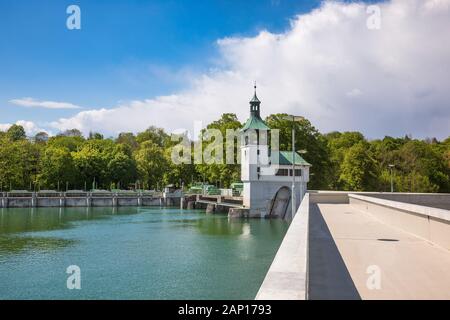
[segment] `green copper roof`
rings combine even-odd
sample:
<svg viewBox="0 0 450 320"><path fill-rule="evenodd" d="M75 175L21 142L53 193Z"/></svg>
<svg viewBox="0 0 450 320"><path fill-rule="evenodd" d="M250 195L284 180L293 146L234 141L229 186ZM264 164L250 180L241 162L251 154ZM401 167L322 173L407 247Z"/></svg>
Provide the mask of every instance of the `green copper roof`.
<svg viewBox="0 0 450 320"><path fill-rule="evenodd" d="M260 117L255 115L251 115L241 130L242 132L246 131L250 129L259 130L270 130L270 129Z"/></svg>
<svg viewBox="0 0 450 320"><path fill-rule="evenodd" d="M292 165L292 151L272 151L271 154L272 159L276 159L277 155L279 160L278 164L281 165ZM297 153L295 153L295 165L303 165L310 166L310 164L306 161ZM274 161L271 162L274 163Z"/></svg>
<svg viewBox="0 0 450 320"><path fill-rule="evenodd" d="M260 103L260 101L257 96L256 94L256 90L254 94L254 95L250 102L251 103Z"/></svg>

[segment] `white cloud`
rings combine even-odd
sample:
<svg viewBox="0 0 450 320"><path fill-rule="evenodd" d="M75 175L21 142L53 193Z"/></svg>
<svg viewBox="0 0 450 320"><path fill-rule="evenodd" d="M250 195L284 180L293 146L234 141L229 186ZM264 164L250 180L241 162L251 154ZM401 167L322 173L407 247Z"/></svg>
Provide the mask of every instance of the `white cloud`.
<svg viewBox="0 0 450 320"><path fill-rule="evenodd" d="M18 120L15 124L19 125L23 127L28 137L29 136L34 136L36 133L41 132L45 132L50 135L52 135L53 134L49 131L40 127L33 122L31 121L22 120ZM0 131L7 131L12 124L8 123L4 123L6 124L0 124Z"/></svg>
<svg viewBox="0 0 450 320"><path fill-rule="evenodd" d="M59 130L77 128L86 133L91 130L114 134L124 131L140 131L152 124L171 130L182 127L192 128L194 120L202 120L205 124L217 118L224 112L235 112L244 121L249 113L248 101L251 97L253 79L258 81L258 95L262 101L262 115L280 112L286 112L305 116L324 133L334 130L360 130L370 137L381 137L387 134L396 136L412 133L415 137L435 136L442 139L450 134L450 91L448 77L450 70L450 21L449 0L394 0L379 3L381 10L381 30L369 30L366 25L366 3L345 3L327 1L318 9L294 18L289 29L279 35L264 30L256 36L246 38L234 37L217 40L221 58L216 68L208 73L193 77L189 88L177 94L139 101L132 101L113 108L83 111L70 118L57 120L50 125Z"/></svg>
<svg viewBox="0 0 450 320"><path fill-rule="evenodd" d="M362 94L361 90L360 90L356 88L353 89L346 94L347 96L352 97L360 96Z"/></svg>
<svg viewBox="0 0 450 320"><path fill-rule="evenodd" d="M15 99L9 100L10 103L21 106L25 107L36 108L59 109L81 109L82 107L66 102L45 101L41 101L31 98L27 98Z"/></svg>

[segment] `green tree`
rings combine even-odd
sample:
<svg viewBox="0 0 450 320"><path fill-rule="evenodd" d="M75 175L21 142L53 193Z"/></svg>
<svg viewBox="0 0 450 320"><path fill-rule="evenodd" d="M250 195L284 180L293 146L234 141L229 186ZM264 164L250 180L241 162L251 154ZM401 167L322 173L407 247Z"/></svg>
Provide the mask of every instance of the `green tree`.
<svg viewBox="0 0 450 320"><path fill-rule="evenodd" d="M133 133L129 132L122 132L121 134L120 132L115 142L118 144L127 145L131 148L132 151L136 150L139 146L139 144L136 140L136 138Z"/></svg>
<svg viewBox="0 0 450 320"><path fill-rule="evenodd" d="M324 137L327 142L328 155L329 165L329 182L328 186L330 189L339 190L343 189L342 180L340 178L342 171L342 165L344 161L345 155L350 148L359 143L366 141L364 137L361 133L357 132L332 132L325 135Z"/></svg>
<svg viewBox="0 0 450 320"><path fill-rule="evenodd" d="M88 139L90 140L97 139L95 140L100 140L104 139L104 136L101 134L97 132L89 132L89 134Z"/></svg>
<svg viewBox="0 0 450 320"><path fill-rule="evenodd" d="M368 142L360 141L349 148L345 153L343 162L341 167L341 171L339 179L340 184L343 186L344 190L361 191L373 190L376 185L375 163L368 150Z"/></svg>
<svg viewBox="0 0 450 320"><path fill-rule="evenodd" d="M74 152L80 150L85 142L84 138L80 136L67 136L59 135L54 137L50 137L47 143L48 148L49 147L54 147L67 148L69 151Z"/></svg>
<svg viewBox="0 0 450 320"><path fill-rule="evenodd" d="M154 189L157 185L161 186L162 184L164 173L169 169L169 164L165 156L162 148L155 143L151 141L146 141L140 144L140 148L135 152L134 156L141 181L147 186Z"/></svg>
<svg viewBox="0 0 450 320"><path fill-rule="evenodd" d="M206 129L216 129L220 131L223 139L223 148L221 158L223 159L222 163L214 163L210 164L204 163L196 165L196 169L202 178L213 184L220 184L221 187L229 187L234 182L240 181L240 165L238 160L240 144L239 135L239 129L243 126L238 120L236 115L231 113L222 114L221 118L207 125ZM202 145L203 151L213 141L203 141ZM233 157L229 159L231 163L227 163L227 153L232 153ZM235 137L231 135L227 137L227 133L235 133ZM202 136L205 137L205 130L202 130Z"/></svg>
<svg viewBox="0 0 450 320"><path fill-rule="evenodd" d="M266 118L266 122L271 129L279 129L279 146L280 150L292 150L292 128L294 128L296 137L295 144L295 151L304 150L308 152L301 156L312 165L310 172L310 181L307 188L314 189L320 189L327 188L330 184L330 166L327 147L327 141L311 123L306 119L292 123L292 121L286 119L287 114L272 114Z"/></svg>
<svg viewBox="0 0 450 320"><path fill-rule="evenodd" d="M136 141L140 144L146 141L150 141L156 144L160 147L166 147L171 145L171 141L170 136L162 128L158 128L154 126L150 126L148 129L142 132L137 134Z"/></svg>
<svg viewBox="0 0 450 320"><path fill-rule="evenodd" d="M34 140L37 143L44 143L48 141L49 137L49 135L45 132L41 131L43 132L39 132L35 135Z"/></svg>
<svg viewBox="0 0 450 320"><path fill-rule="evenodd" d="M8 136L5 136L0 139L0 183L3 189L9 189L10 187L13 189L29 189L35 182L38 169L39 148L28 141L23 139L19 140L11 141Z"/></svg>
<svg viewBox="0 0 450 320"><path fill-rule="evenodd" d="M56 190L58 186L63 187L68 183L73 186L75 184L77 173L71 153L69 149L64 147L48 147L43 153L40 160L40 169L39 180L41 187L44 187Z"/></svg>
<svg viewBox="0 0 450 320"><path fill-rule="evenodd" d="M83 137L82 132L80 130L76 129L68 129L58 134L58 136L75 137Z"/></svg>
<svg viewBox="0 0 450 320"><path fill-rule="evenodd" d="M78 178L77 185L83 185L85 181L90 187L95 180L96 186L108 189L112 181L108 169L108 163L113 159L115 152L114 141L107 139L103 140L86 140L78 151L72 153L75 165L79 174Z"/></svg>
<svg viewBox="0 0 450 320"><path fill-rule="evenodd" d="M12 141L16 141L24 139L26 139L26 135L25 131L23 127L19 125L13 124L7 131L7 135L10 140Z"/></svg>
<svg viewBox="0 0 450 320"><path fill-rule="evenodd" d="M136 181L137 177L137 166L135 160L124 152L117 152L114 156L109 162L107 168L108 170L109 180L117 185L126 186L131 183Z"/></svg>

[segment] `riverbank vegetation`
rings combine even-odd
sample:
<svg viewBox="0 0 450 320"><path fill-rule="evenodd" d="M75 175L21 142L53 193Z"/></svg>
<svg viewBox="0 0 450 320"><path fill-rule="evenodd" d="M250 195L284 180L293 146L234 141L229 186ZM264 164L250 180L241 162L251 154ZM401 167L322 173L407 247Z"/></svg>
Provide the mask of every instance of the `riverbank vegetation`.
<svg viewBox="0 0 450 320"><path fill-rule="evenodd" d="M64 190L68 189L115 188L127 189L134 187L150 189L162 188L166 184L187 185L198 180L222 187L229 187L231 183L240 180L240 164L174 164L171 160L172 149L178 142L172 141L170 135L162 129L153 126L142 132L136 134L125 132L113 138L106 138L98 133L90 133L86 138L75 128L51 137L42 132L29 139L20 125L13 125L5 132L0 132L0 190L21 189L37 190L42 189ZM432 138L420 140L408 136L397 138L387 136L381 139L368 140L359 132L342 132L320 133L306 118L296 123L296 150L307 150L303 157L312 165L309 189L320 189L364 191L389 191L391 175L389 164L396 166L392 169L395 191L410 192L450 192L450 137L442 141ZM284 119L284 114L274 114L266 118L267 124L274 129L279 129L280 150L291 150L291 135L292 123ZM221 118L206 127L221 130L225 138L225 129L236 129L242 126L235 114L223 114ZM209 142L203 142L204 147Z"/></svg>

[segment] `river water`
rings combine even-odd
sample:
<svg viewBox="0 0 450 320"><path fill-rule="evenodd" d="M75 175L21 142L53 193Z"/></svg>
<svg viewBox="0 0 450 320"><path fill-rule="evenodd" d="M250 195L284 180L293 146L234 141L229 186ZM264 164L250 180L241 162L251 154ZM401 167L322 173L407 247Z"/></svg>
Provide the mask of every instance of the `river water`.
<svg viewBox="0 0 450 320"><path fill-rule="evenodd" d="M287 223L279 220L251 219L247 220L228 220L227 215L207 215L202 210L183 210L172 208L128 207L112 208L52 208L0 209L0 299L254 299L287 229ZM65 272L70 265L79 266L81 289L67 289L67 280L70 275Z"/></svg>

